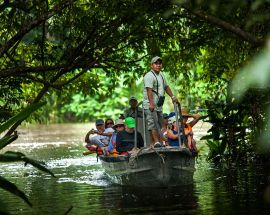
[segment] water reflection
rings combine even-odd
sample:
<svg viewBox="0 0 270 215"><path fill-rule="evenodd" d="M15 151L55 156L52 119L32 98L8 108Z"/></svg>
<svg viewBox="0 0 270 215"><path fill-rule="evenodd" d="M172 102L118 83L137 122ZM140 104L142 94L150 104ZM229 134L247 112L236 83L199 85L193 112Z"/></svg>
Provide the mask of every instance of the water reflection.
<svg viewBox="0 0 270 215"><path fill-rule="evenodd" d="M143 188L143 189L128 187L119 187L115 188L117 192L121 193L121 198L117 199L108 198L108 192L110 193L112 189L104 189L104 205L108 205L112 203L119 208L117 209L125 214L133 213L136 209L136 213L149 214L174 214L178 211L181 211L183 213L194 214L198 206L196 197L194 194L194 190L192 184L191 186L187 186L171 188Z"/></svg>

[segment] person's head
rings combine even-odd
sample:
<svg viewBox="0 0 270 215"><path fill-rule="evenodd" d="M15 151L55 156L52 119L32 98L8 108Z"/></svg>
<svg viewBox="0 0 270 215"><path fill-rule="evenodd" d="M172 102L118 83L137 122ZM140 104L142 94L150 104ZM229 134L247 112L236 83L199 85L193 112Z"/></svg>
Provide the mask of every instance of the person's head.
<svg viewBox="0 0 270 215"><path fill-rule="evenodd" d="M177 129L176 118L175 116L171 117L170 116L170 121L172 125L173 129ZM178 122L180 123L180 119Z"/></svg>
<svg viewBox="0 0 270 215"><path fill-rule="evenodd" d="M125 118L124 122L125 126L125 130L129 133L133 133L134 132L135 124L135 119L131 117L126 117L128 118Z"/></svg>
<svg viewBox="0 0 270 215"><path fill-rule="evenodd" d="M156 56L152 58L151 63L151 68L154 72L159 73L161 71L162 67L162 59L158 56Z"/></svg>
<svg viewBox="0 0 270 215"><path fill-rule="evenodd" d="M117 132L123 131L124 129L125 128L123 119L117 119L113 127L116 131Z"/></svg>
<svg viewBox="0 0 270 215"><path fill-rule="evenodd" d="M189 114L187 108L183 107L181 110L181 112L183 120L183 124L186 124L188 120L188 118L192 116L192 115Z"/></svg>
<svg viewBox="0 0 270 215"><path fill-rule="evenodd" d="M166 113L165 112L162 116L163 120L163 123L166 127L168 125L169 117L170 116Z"/></svg>
<svg viewBox="0 0 270 215"><path fill-rule="evenodd" d="M135 98L137 97L131 96L129 100L130 107L133 109L135 109L138 103L137 99Z"/></svg>
<svg viewBox="0 0 270 215"><path fill-rule="evenodd" d="M95 123L96 127L97 130L100 131L104 131L105 129L105 124L103 120L101 119L97 119Z"/></svg>
<svg viewBox="0 0 270 215"><path fill-rule="evenodd" d="M109 118L110 119L106 119L105 122L105 128L110 128L114 125L114 121L113 120Z"/></svg>

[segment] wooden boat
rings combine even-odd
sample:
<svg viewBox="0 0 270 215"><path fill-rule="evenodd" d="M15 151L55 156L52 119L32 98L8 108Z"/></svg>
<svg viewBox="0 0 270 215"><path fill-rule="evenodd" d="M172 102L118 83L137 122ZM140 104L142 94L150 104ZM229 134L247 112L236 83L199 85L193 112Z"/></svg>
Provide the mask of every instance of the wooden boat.
<svg viewBox="0 0 270 215"><path fill-rule="evenodd" d="M111 156L105 156L103 155L99 156L106 173L113 182L120 185L144 187L167 187L193 184L193 176L195 169L195 156L188 150L190 149L175 147L161 147L159 148L143 148L129 155Z"/></svg>

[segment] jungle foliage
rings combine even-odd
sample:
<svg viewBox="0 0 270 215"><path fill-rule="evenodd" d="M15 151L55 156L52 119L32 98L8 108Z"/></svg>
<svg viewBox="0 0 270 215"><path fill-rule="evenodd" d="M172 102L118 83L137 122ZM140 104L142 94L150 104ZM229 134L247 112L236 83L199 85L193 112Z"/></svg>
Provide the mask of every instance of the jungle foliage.
<svg viewBox="0 0 270 215"><path fill-rule="evenodd" d="M0 153L0 161L1 163L14 162L19 162L21 161L25 163L25 165L30 164L40 170L48 173L52 176L55 177L53 173L49 170L48 170L43 162L32 159L23 154L24 153L9 151L4 152L6 153ZM37 110L38 109L45 104L44 102L40 102L32 105L24 109L18 114L12 117L8 120L0 125L0 134L4 132L18 122L23 120L30 116L30 114ZM32 207L32 204L27 197L24 192L19 189L16 185L0 175L0 188L5 190L19 197L25 201L28 205ZM14 132L14 134L7 136L6 135L0 138L0 150L10 144L18 138L17 132ZM1 207L0 212L2 214L9 214ZM0 201L1 206L2 206L1 202Z"/></svg>
<svg viewBox="0 0 270 215"><path fill-rule="evenodd" d="M162 56L166 75L172 84L175 93L181 101L193 108L200 107L208 109L209 122L213 125L206 138L210 151L209 156L214 162L239 163L253 162L261 152L269 151L269 136L265 135L269 128L269 113L268 109L269 99L269 78L260 79L264 85L250 83L240 96L229 90L231 81L245 64L250 64L256 55L264 49L270 29L270 0L235 0L217 1L193 0L189 1L175 0L127 0L123 1L87 0L5 0L0 2L0 123L6 133L0 138L2 148L17 138L16 129L27 117L19 117L8 126L4 126L26 107L36 105L45 100L48 104L33 114L33 118L42 121L62 121L63 118L82 121L102 116L117 116L131 94L141 98L141 86L139 80L149 68L149 60L156 55ZM33 164L44 170L40 164L19 153L1 154L1 159L14 159ZM2 187L16 193L29 204L25 195L1 177ZM248 70L243 70L241 74L253 78L258 76ZM263 147L257 146L258 136L264 143ZM257 67L251 71L262 72L261 68ZM269 75L269 67L264 72Z"/></svg>
<svg viewBox="0 0 270 215"><path fill-rule="evenodd" d="M166 75L174 81L174 90L182 102L188 97L193 99L194 106L209 107L209 116L215 115L215 108L221 108L223 115L218 117L210 117L210 122L216 124L214 120L219 119L221 125L226 122L227 117L241 106L229 105L229 92L227 86L239 69L252 60L254 56L263 49L267 40L270 16L269 11L269 0L241 1L206 1L202 0L184 1L150 0L146 1L130 0L123 1L65 0L3 0L0 5L0 122L4 122L17 113L27 104L35 104L44 99L51 105L44 108L45 114L48 118L55 108L60 111L66 110L68 114L75 114L77 109L83 108L75 103L81 104L89 102L85 111L78 119L83 121L89 113L89 119L96 117L93 105L103 103L107 104L100 107L102 111L110 114L109 110L114 109L125 101L120 98L130 96L129 89L135 88L136 82L149 68L149 61L154 54L162 56ZM246 122L246 118L251 115L252 108L248 108L249 100L243 100L241 108L245 108L239 126L248 127L255 137L255 129L259 126L257 121ZM211 135L230 136L227 130L213 129L209 131ZM241 148L242 142L236 141L235 146L231 148L228 142L225 148L229 151ZM12 135L22 120L14 124L5 135ZM124 93L118 91L124 85ZM110 98L115 101L106 103ZM103 93L109 89L112 93ZM132 92L139 94L139 89ZM256 97L257 93L249 95ZM256 141L251 137L250 142Z"/></svg>

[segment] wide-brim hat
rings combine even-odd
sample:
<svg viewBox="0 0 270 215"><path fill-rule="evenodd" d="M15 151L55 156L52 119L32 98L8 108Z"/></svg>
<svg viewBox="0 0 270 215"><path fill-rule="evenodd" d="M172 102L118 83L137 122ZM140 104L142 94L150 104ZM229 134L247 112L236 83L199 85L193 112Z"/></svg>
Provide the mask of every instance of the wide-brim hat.
<svg viewBox="0 0 270 215"><path fill-rule="evenodd" d="M112 128L116 129L114 128L119 125L124 125L124 123L123 119L117 119L115 122L115 123Z"/></svg>
<svg viewBox="0 0 270 215"><path fill-rule="evenodd" d="M182 117L192 117L192 114L189 114L187 108L182 108L181 111Z"/></svg>

